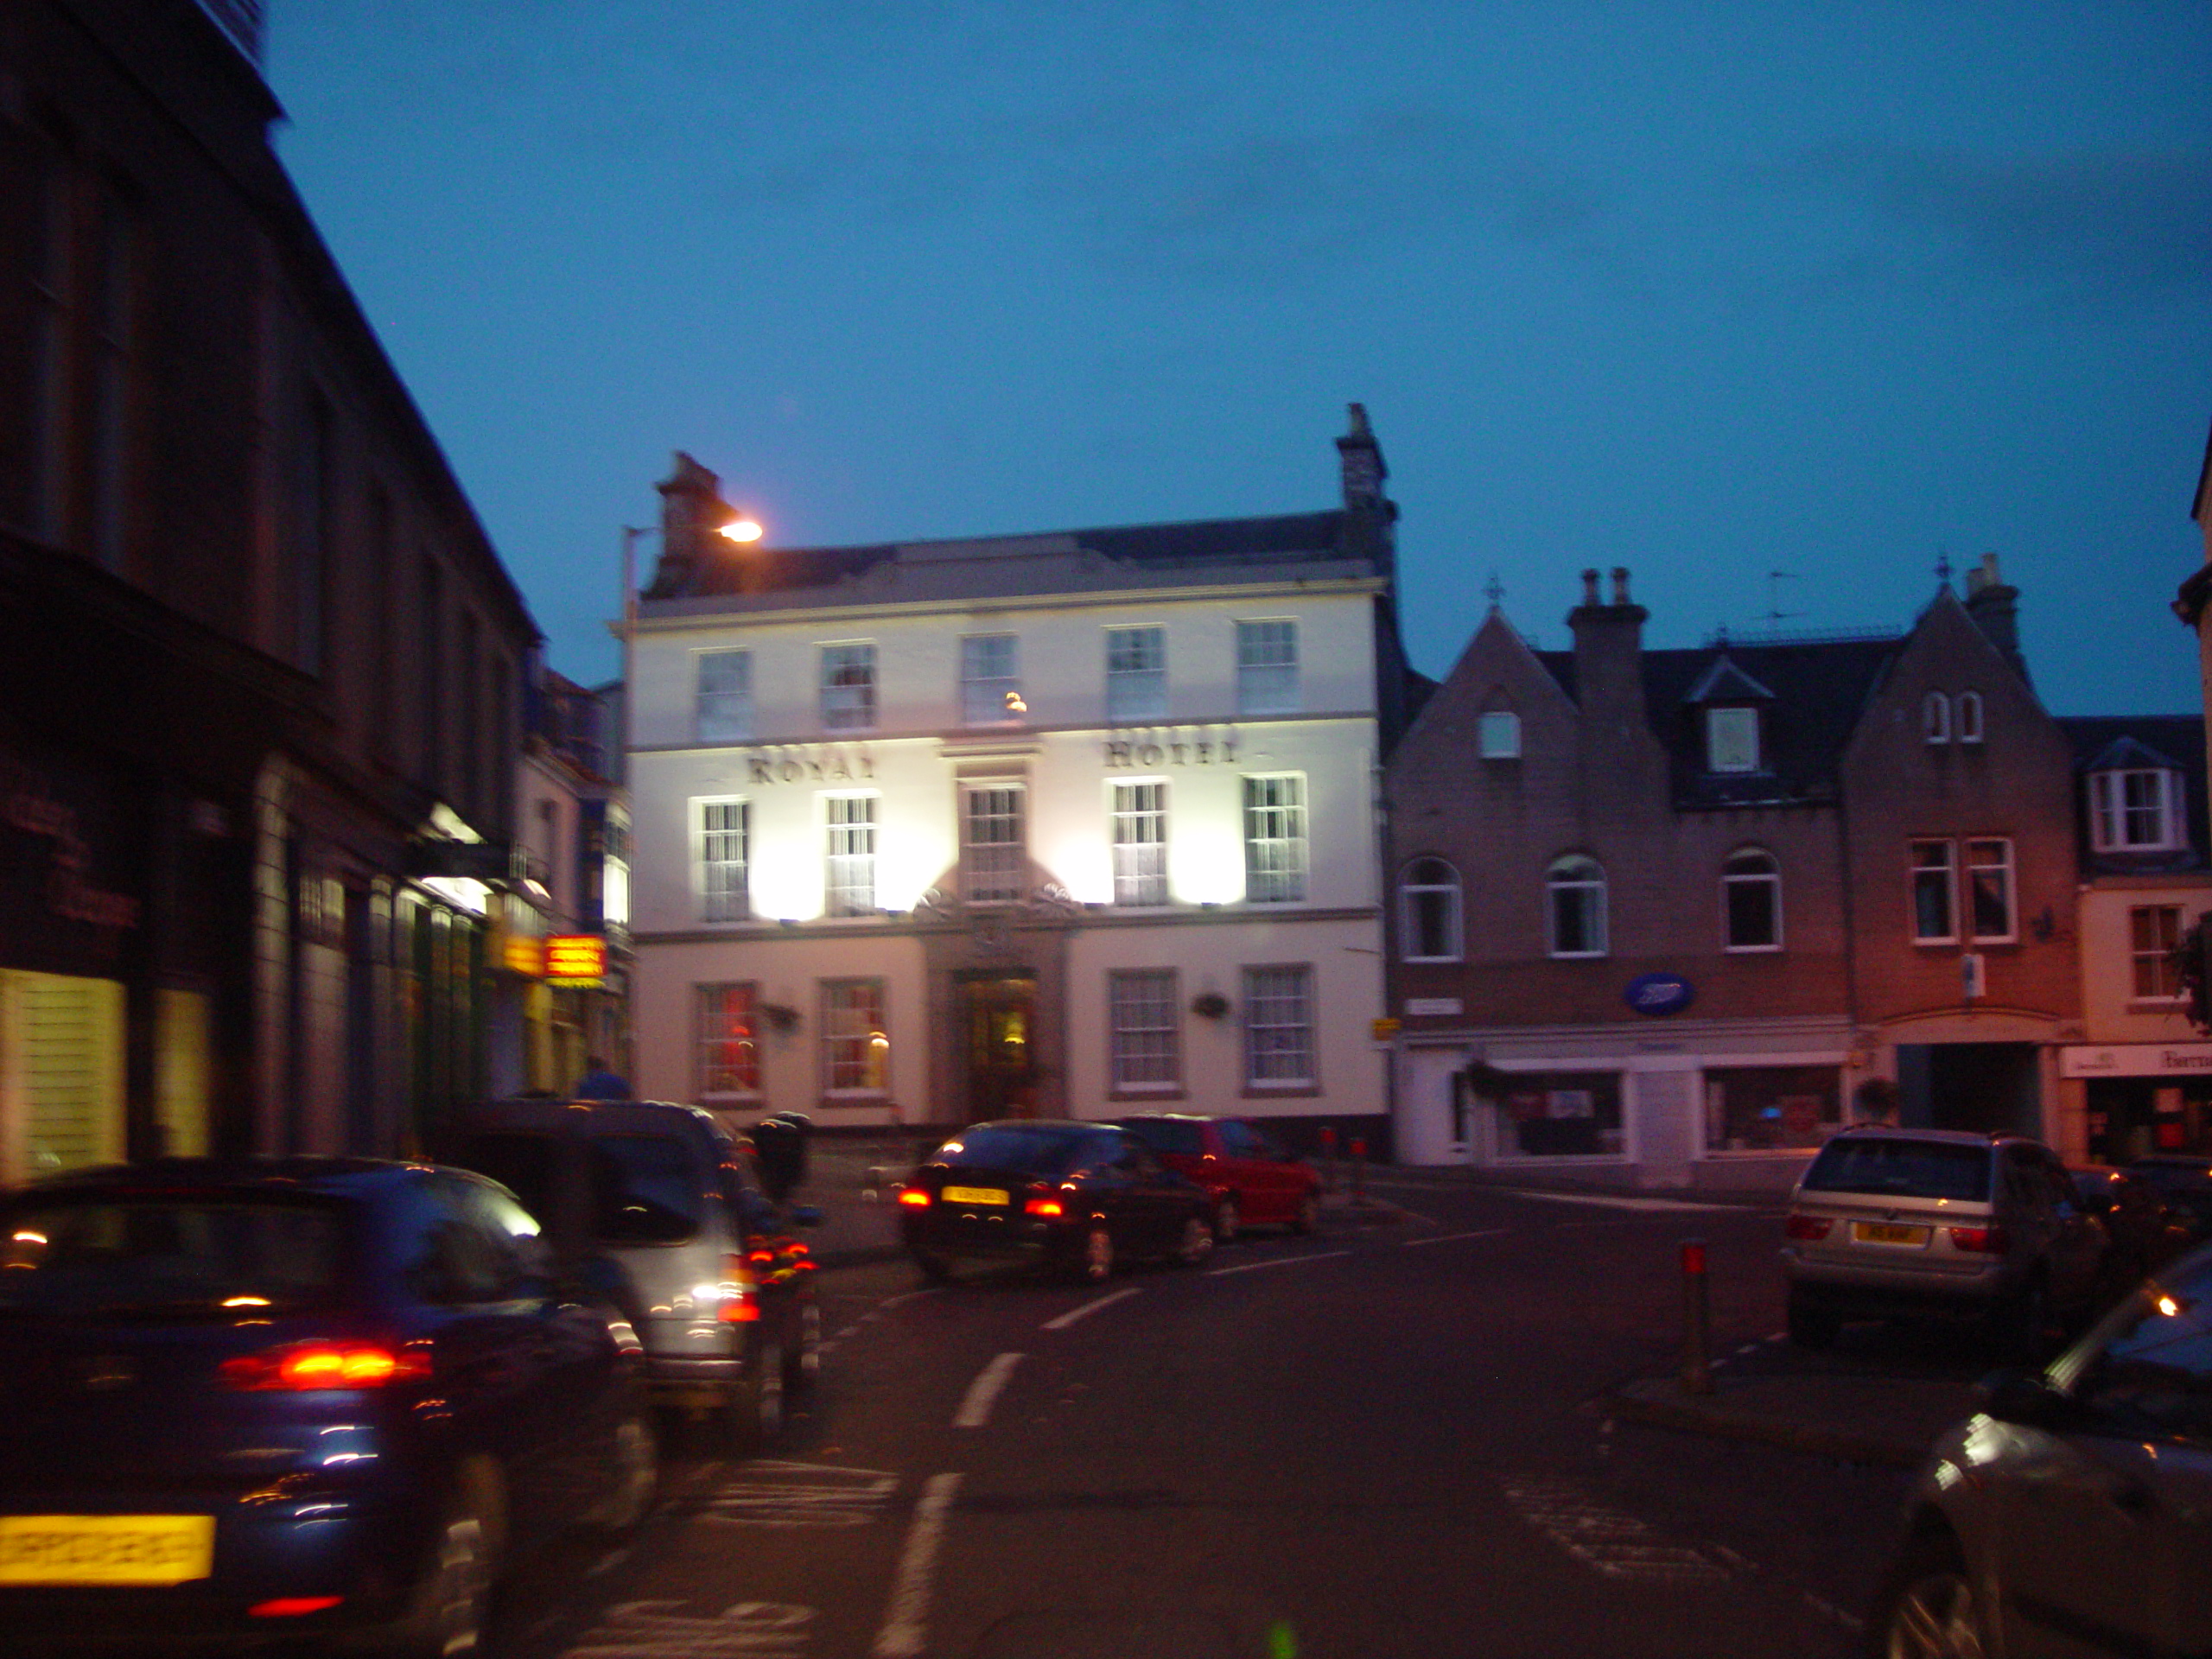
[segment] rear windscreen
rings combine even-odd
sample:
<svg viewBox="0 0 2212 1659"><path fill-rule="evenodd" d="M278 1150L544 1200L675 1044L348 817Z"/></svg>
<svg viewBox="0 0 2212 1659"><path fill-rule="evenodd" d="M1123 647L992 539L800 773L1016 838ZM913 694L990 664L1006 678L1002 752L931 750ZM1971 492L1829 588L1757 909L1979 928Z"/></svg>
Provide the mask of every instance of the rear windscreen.
<svg viewBox="0 0 2212 1659"><path fill-rule="evenodd" d="M1897 1140L1853 1139L1829 1141L1808 1168L1801 1185L1805 1191L1983 1201L1989 1198L1992 1159L1988 1147Z"/></svg>
<svg viewBox="0 0 2212 1659"><path fill-rule="evenodd" d="M337 1295L345 1217L340 1209L326 1204L111 1196L64 1202L23 1200L0 1213L0 1308L28 1313L113 1317L238 1317L266 1309L282 1312L323 1307Z"/></svg>
<svg viewBox="0 0 2212 1659"><path fill-rule="evenodd" d="M944 1144L928 1161L942 1165L995 1168L1049 1175L1065 1174L1086 1140L1082 1135L1006 1126L991 1126L970 1129Z"/></svg>
<svg viewBox="0 0 2212 1659"><path fill-rule="evenodd" d="M1192 1121L1167 1119L1135 1119L1123 1121L1122 1126L1142 1141L1156 1153L1197 1156L1204 1153L1202 1124Z"/></svg>
<svg viewBox="0 0 2212 1659"><path fill-rule="evenodd" d="M705 1204L704 1176L684 1143L661 1136L607 1135L590 1139L589 1164L594 1236L600 1242L612 1243L670 1243L689 1239L697 1232Z"/></svg>
<svg viewBox="0 0 2212 1659"><path fill-rule="evenodd" d="M549 1135L509 1132L486 1132L469 1138L457 1161L466 1167L500 1182L517 1196L530 1212L542 1223L550 1221L557 1143Z"/></svg>

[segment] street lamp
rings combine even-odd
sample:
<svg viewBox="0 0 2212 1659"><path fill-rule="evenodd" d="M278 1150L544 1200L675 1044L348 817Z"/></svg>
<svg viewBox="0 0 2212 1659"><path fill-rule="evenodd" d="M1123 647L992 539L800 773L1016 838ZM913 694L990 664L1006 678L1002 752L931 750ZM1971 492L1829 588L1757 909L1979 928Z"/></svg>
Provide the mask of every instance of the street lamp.
<svg viewBox="0 0 2212 1659"><path fill-rule="evenodd" d="M634 526L620 526L620 547L621 606L620 631L626 646L625 677L627 674L626 646L637 619L637 587L635 580L635 548L639 537L661 532L660 525ZM739 544L758 542L765 533L763 525L750 515L738 511L729 520L717 527L718 534Z"/></svg>

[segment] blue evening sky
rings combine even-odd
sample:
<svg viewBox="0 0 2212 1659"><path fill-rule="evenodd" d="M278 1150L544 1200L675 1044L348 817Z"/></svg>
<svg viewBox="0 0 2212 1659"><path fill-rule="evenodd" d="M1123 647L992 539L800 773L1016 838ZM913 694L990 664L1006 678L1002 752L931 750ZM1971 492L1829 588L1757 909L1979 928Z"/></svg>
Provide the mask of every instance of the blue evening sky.
<svg viewBox="0 0 2212 1659"><path fill-rule="evenodd" d="M1096 0L1082 7L1015 0L272 0L268 74L291 120L278 142L294 178L547 634L552 664L587 682L613 675L618 526L651 521L672 450L691 451L787 545L861 543L1299 512L1333 505L1345 404L1368 404L1401 506L1402 599L1414 665L1441 675L1481 619L1493 573L1513 621L1556 648L1585 565L1630 567L1653 645L1737 632L1905 624L1934 592L1936 563L2000 555L2039 689L2057 713L2180 712L2199 706L2191 642L2166 605L2203 552L2188 512L2212 421L2212 6L2200 0L2031 3L1559 0Z"/></svg>

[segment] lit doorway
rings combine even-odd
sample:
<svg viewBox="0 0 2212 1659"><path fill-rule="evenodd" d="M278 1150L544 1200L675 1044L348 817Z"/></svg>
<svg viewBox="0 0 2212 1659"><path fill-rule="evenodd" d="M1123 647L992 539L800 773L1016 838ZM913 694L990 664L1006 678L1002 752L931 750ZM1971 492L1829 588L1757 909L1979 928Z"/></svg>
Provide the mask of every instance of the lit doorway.
<svg viewBox="0 0 2212 1659"><path fill-rule="evenodd" d="M971 1121L1036 1116L1037 1059L1033 1051L1037 981L1031 976L969 976L959 982L964 1015L966 1085L964 1100Z"/></svg>

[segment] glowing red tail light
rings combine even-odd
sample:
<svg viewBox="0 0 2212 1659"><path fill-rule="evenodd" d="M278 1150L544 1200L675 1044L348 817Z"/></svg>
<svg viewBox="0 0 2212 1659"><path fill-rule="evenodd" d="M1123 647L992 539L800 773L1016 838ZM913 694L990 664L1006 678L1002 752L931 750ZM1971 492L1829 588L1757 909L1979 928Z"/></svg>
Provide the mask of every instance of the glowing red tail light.
<svg viewBox="0 0 2212 1659"><path fill-rule="evenodd" d="M312 1341L285 1345L223 1361L219 1371L225 1385L240 1390L299 1391L371 1389L423 1379L430 1374L429 1354L420 1346L395 1347L373 1344Z"/></svg>
<svg viewBox="0 0 2212 1659"><path fill-rule="evenodd" d="M759 1281L753 1269L753 1262L762 1255L756 1251L752 1257L741 1253L730 1253L723 1258L723 1278L719 1287L721 1298L716 1318L720 1322L735 1324L758 1321L761 1313L756 1299Z"/></svg>
<svg viewBox="0 0 2212 1659"><path fill-rule="evenodd" d="M1024 1212L1032 1216L1048 1217L1062 1216L1065 1207L1058 1198L1048 1197L1031 1197L1025 1201Z"/></svg>
<svg viewBox="0 0 2212 1659"><path fill-rule="evenodd" d="M1831 1219L1794 1214L1785 1218L1784 1236L1792 1239L1815 1241L1825 1238L1830 1232L1834 1224Z"/></svg>
<svg viewBox="0 0 2212 1659"><path fill-rule="evenodd" d="M1953 1247L1958 1250L1974 1253L2003 1254L2009 1249L2009 1236L2005 1227L1998 1224L1979 1227L1950 1227L1948 1230Z"/></svg>
<svg viewBox="0 0 2212 1659"><path fill-rule="evenodd" d="M341 1605L345 1598L339 1596L276 1599L253 1605L247 1611L254 1618L275 1618L300 1617L324 1611Z"/></svg>
<svg viewBox="0 0 2212 1659"><path fill-rule="evenodd" d="M931 1195L926 1190L918 1187L909 1186L901 1189L899 1197L899 1203L903 1206L917 1208L927 1207L931 1202Z"/></svg>

